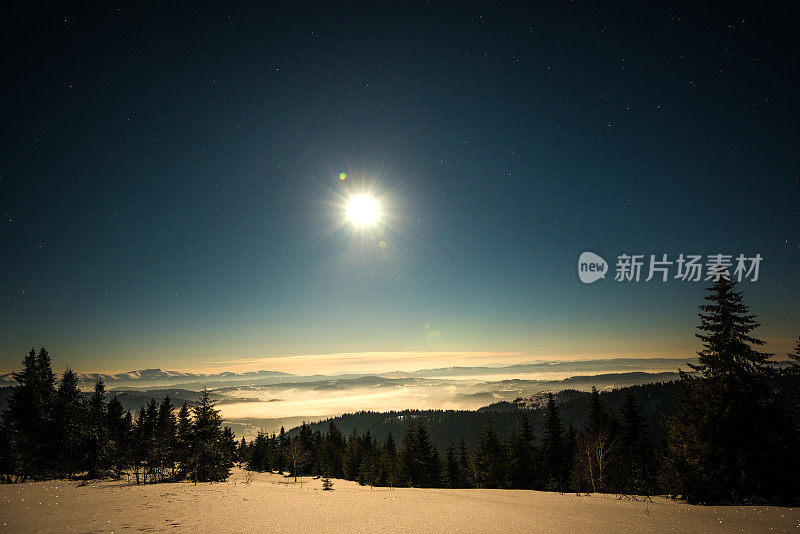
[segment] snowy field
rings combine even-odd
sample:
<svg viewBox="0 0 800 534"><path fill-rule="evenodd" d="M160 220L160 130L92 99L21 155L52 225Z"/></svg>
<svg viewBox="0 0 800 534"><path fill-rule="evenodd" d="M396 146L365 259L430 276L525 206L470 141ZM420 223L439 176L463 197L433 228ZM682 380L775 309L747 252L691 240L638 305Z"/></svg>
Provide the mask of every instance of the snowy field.
<svg viewBox="0 0 800 534"><path fill-rule="evenodd" d="M800 528L800 509L754 506L697 507L655 497L653 503L616 498L612 495L581 496L518 490L483 490L395 489L362 487L352 482L335 480L334 491L322 491L320 480L304 479L302 484L285 484L282 475L256 474L248 484L245 471L237 469L227 483L198 484L184 483L137 486L105 481L80 487L77 481L54 481L0 486L0 530L11 532L108 532L191 531L196 532L514 532L798 532Z"/></svg>

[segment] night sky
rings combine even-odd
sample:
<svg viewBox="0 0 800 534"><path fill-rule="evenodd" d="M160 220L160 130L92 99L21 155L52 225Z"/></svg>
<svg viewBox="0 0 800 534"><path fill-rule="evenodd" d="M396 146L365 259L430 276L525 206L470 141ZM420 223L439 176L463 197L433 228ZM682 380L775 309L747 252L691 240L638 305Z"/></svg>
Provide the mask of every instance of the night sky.
<svg viewBox="0 0 800 534"><path fill-rule="evenodd" d="M269 370L269 357L307 355L309 373L331 353L395 353L431 351L446 365L489 360L496 362L625 355L686 357L696 350L697 307L708 282L616 282L613 271L619 254L761 254L760 279L738 286L764 325L757 332L775 352L787 352L800 332L800 104L796 13L762 5L703 7L694 2L605 6L580 2L533 3L512 8L500 3L381 2L257 5L252 2L180 7L34 8L3 14L2 154L0 165L0 369L16 369L30 346L47 346L57 367L112 372L138 368L201 369L250 362ZM379 225L358 229L345 219L344 202L355 193L374 195L382 205ZM592 250L608 261L611 275L589 286L578 279L578 256Z"/></svg>

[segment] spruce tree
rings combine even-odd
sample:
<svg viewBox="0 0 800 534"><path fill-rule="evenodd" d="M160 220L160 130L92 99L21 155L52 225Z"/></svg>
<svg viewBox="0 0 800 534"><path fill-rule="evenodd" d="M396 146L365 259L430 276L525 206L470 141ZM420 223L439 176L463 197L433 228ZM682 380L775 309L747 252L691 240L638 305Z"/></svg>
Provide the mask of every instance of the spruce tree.
<svg viewBox="0 0 800 534"><path fill-rule="evenodd" d="M397 448L391 431L389 431L384 445L387 453L392 457L396 457L397 453Z"/></svg>
<svg viewBox="0 0 800 534"><path fill-rule="evenodd" d="M69 477L86 467L87 421L88 417L78 385L77 375L70 369L66 369L63 374L57 391L54 424L53 428L55 441L59 446L51 448L52 457L56 459L60 473Z"/></svg>
<svg viewBox="0 0 800 534"><path fill-rule="evenodd" d="M159 404L155 398L151 398L145 408L142 432L141 436L145 475L150 477L151 482L155 482L159 477L161 463L160 452L157 445L158 429L158 416Z"/></svg>
<svg viewBox="0 0 800 534"><path fill-rule="evenodd" d="M398 460L399 466L400 484L415 487L419 487L421 480L421 476L418 458L419 454L417 447L416 427L415 423L412 419L408 425L401 441L401 445Z"/></svg>
<svg viewBox="0 0 800 534"><path fill-rule="evenodd" d="M547 478L546 485L547 489L554 489L564 492L566 484L566 453L564 433L564 426L559 411L552 393L548 393L548 399L544 419L544 426L542 440L544 474Z"/></svg>
<svg viewBox="0 0 800 534"><path fill-rule="evenodd" d="M269 463L269 459L267 437L263 430L260 430L257 434L256 438L252 441L252 448L247 466L249 470L258 471L268 471L272 468Z"/></svg>
<svg viewBox="0 0 800 534"><path fill-rule="evenodd" d="M173 479L177 476L175 470L178 457L178 426L174 411L174 407L168 394L159 405L156 421L156 426L154 444L155 452L159 473L158 478L163 478L167 476Z"/></svg>
<svg viewBox="0 0 800 534"><path fill-rule="evenodd" d="M287 468L287 436L284 428L282 425L277 437L277 447L273 458L274 466L279 472L284 472Z"/></svg>
<svg viewBox="0 0 800 534"><path fill-rule="evenodd" d="M323 466L323 472L328 475L335 478L344 478L344 471L342 457L346 441L341 432L332 420L328 424L328 429L323 442L323 452L320 462Z"/></svg>
<svg viewBox="0 0 800 534"><path fill-rule="evenodd" d="M633 493L650 495L654 492L655 469L655 461L653 447L645 421L640 408L633 395L627 391L621 410L620 441L622 489L625 493Z"/></svg>
<svg viewBox="0 0 800 534"><path fill-rule="evenodd" d="M196 403L192 410L194 418L191 431L190 457L188 466L190 478L196 482L217 481L224 481L230 475L230 466L225 457L225 447L222 440L223 434L219 412L210 398L208 390L204 389L200 399Z"/></svg>
<svg viewBox="0 0 800 534"><path fill-rule="evenodd" d="M181 477L188 476L188 467L191 451L191 432L192 428L191 424L190 411L187 403L183 403L178 413L177 420L176 451L176 458L181 467L180 468Z"/></svg>
<svg viewBox="0 0 800 534"><path fill-rule="evenodd" d="M105 425L109 433L109 462L113 467L116 477L118 480L129 466L129 456L132 421L130 412L126 412L122 404L116 395L109 401L106 412L106 420Z"/></svg>
<svg viewBox="0 0 800 534"><path fill-rule="evenodd" d="M478 438L473 456L473 465L478 487L485 488L499 488L504 487L505 483L506 454L505 445L497 433L492 423L491 418L487 418L484 428Z"/></svg>
<svg viewBox="0 0 800 534"><path fill-rule="evenodd" d="M237 444L236 443L235 435L230 427L226 426L223 429L221 440L221 445L223 452L222 464L218 469L229 471L234 465L236 457Z"/></svg>
<svg viewBox="0 0 800 534"><path fill-rule="evenodd" d="M682 393L680 411L670 420L670 464L685 496L691 502L739 501L751 495L771 495L782 471L774 459L773 445L785 440L774 435L776 410L768 409L769 394L767 360L772 355L755 350L764 343L750 334L759 324L733 283L723 277L707 290L706 303L700 306L700 321L698 337L703 345L697 365L689 365L700 375L695 378L681 372Z"/></svg>
<svg viewBox="0 0 800 534"><path fill-rule="evenodd" d="M344 478L348 480L357 480L361 466L363 449L362 446L362 442L359 440L355 429L354 428L347 441L347 444L344 450L343 460Z"/></svg>
<svg viewBox="0 0 800 534"><path fill-rule="evenodd" d="M305 421L303 421L297 436L305 452L303 463L301 470L301 474L305 474L309 469L309 467L315 465L316 461L316 449L314 441L314 435L309 424Z"/></svg>
<svg viewBox="0 0 800 534"><path fill-rule="evenodd" d="M417 425L416 440L416 446L417 456L416 461L418 465L417 472L419 476L418 487L435 487L440 485L441 481L441 460L436 445L430 440L426 426L422 424Z"/></svg>
<svg viewBox="0 0 800 534"><path fill-rule="evenodd" d="M249 457L248 453L249 449L244 435L237 447L235 461L242 465L246 465L249 461Z"/></svg>
<svg viewBox="0 0 800 534"><path fill-rule="evenodd" d="M460 438L458 452L458 462L461 474L460 478L462 483L462 487L471 487L474 483L474 477L472 476L472 472L469 465L469 455L465 439L462 433Z"/></svg>
<svg viewBox="0 0 800 534"><path fill-rule="evenodd" d="M382 456L381 461L383 465L382 468L386 477L385 483L391 487L398 485L397 450L395 441L391 431L390 431L387 436L382 452Z"/></svg>
<svg viewBox="0 0 800 534"><path fill-rule="evenodd" d="M129 452L130 456L130 463L133 469L137 486L142 480L145 463L148 452L148 445L145 434L146 424L145 422L146 418L144 406L137 413L134 422Z"/></svg>
<svg viewBox="0 0 800 534"><path fill-rule="evenodd" d="M367 484L373 486L377 485L377 479L380 478L380 465L378 451L378 444L372 438L369 428L361 438L361 446L362 450L361 463L357 480L362 485Z"/></svg>
<svg viewBox="0 0 800 534"><path fill-rule="evenodd" d="M536 477L533 441L534 437L530 424L527 413L523 411L518 427L514 433L511 440L509 454L509 482L512 488L530 489L534 487Z"/></svg>
<svg viewBox="0 0 800 534"><path fill-rule="evenodd" d="M23 361L23 370L12 375L17 384L13 387L8 399L8 406L5 417L11 451L9 458L13 458L14 464L13 469L22 481L30 476L34 478L42 478L47 474L53 451L58 449L58 444L52 431L52 415L55 399L55 386L48 352L42 347L38 353L32 348Z"/></svg>
<svg viewBox="0 0 800 534"><path fill-rule="evenodd" d="M749 306L745 305L741 293L735 290L736 282L721 277L713 286L706 290L710 293L704 297L708 304L701 305L699 332L695 335L703 343L703 349L698 352L699 364L688 364L693 369L701 373L704 378L737 378L749 380L763 370L766 363L772 354L757 351L754 347L762 346L765 342L749 334L760 325L755 314L750 314Z"/></svg>
<svg viewBox="0 0 800 534"><path fill-rule="evenodd" d="M109 434L106 425L106 418L105 387L102 379L97 376L93 394L88 403L88 421L86 426L87 468L87 478L96 478L102 469L107 469L109 465Z"/></svg>
<svg viewBox="0 0 800 534"><path fill-rule="evenodd" d="M451 441L449 442L446 451L446 471L447 487L452 488L458 488L462 487L461 476L461 470L455 453L455 449Z"/></svg>

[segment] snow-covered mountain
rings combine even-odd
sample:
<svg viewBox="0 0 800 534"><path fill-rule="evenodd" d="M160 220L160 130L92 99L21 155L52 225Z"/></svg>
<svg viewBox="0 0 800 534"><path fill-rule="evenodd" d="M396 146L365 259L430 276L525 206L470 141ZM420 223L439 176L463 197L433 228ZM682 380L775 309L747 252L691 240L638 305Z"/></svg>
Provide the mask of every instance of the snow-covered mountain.
<svg viewBox="0 0 800 534"><path fill-rule="evenodd" d="M162 386L185 383L203 383L208 382L209 386L222 382L226 383L239 380L268 379L279 380L285 378L294 377L294 375L275 371L257 371L242 373L227 372L207 374L157 369L144 369L112 374L76 372L81 387L93 384L97 378L101 378L109 388L129 386L136 387L155 385ZM16 384L12 373L0 374L0 386L12 386Z"/></svg>

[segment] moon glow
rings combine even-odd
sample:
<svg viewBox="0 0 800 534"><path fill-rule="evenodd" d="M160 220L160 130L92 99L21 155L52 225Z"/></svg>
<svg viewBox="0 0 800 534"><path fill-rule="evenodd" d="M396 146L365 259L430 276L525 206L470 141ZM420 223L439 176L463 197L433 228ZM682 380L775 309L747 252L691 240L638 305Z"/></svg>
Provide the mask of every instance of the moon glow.
<svg viewBox="0 0 800 534"><path fill-rule="evenodd" d="M377 201L369 195L358 195L349 200L346 207L347 217L355 226L362 227L366 227L374 225L378 220L380 213L380 208Z"/></svg>

